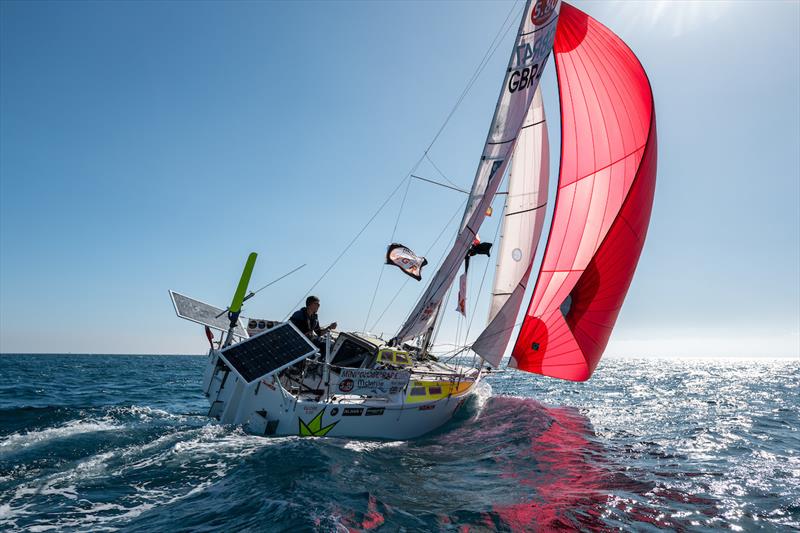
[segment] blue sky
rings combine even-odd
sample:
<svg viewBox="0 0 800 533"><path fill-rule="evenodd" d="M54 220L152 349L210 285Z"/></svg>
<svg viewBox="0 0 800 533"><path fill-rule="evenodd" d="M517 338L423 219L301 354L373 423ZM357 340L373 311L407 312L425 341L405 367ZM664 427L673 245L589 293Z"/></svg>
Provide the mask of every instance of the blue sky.
<svg viewBox="0 0 800 533"><path fill-rule="evenodd" d="M260 252L251 285L257 288L303 262L309 265L247 302L246 315L283 319L406 174L438 130L513 5L509 2L86 3L0 2L0 352L201 353L207 344L200 327L176 319L166 291L171 288L221 306L228 304L248 252ZM800 5L796 2L576 2L582 8L618 33L639 56L652 81L658 114L659 166L655 205L645 250L607 353L614 355L800 355ZM322 298L321 319L351 330L362 329L402 196L398 193L314 292ZM430 152L432 161L456 184L469 188L492 113L512 43L509 33ZM445 223L460 210L461 194L413 181L394 238L423 254L445 227L445 233L428 255L435 264L455 230ZM392 334L413 304L422 286L411 280L375 328ZM406 279L397 269L385 269L369 326ZM552 64L542 79L552 139L558 140L558 104ZM440 341L464 336L451 303ZM486 261L471 269L470 307L474 306ZM485 319L486 297L480 297L470 335L475 337ZM437 170L426 161L418 174L440 180ZM480 232L491 241L498 216Z"/></svg>

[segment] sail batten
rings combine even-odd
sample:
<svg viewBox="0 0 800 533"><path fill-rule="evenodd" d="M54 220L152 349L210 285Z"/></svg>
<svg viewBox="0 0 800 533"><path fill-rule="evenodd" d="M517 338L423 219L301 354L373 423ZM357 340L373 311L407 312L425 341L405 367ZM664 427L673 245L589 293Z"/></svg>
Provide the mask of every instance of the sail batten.
<svg viewBox="0 0 800 533"><path fill-rule="evenodd" d="M452 284L464 258L485 217L485 213L495 194L504 174L552 47L555 36L561 0L528 0L526 4L509 61L503 85L496 106L461 223L459 233L453 246L396 336L394 340L399 342L416 337L428 329L435 319L445 294Z"/></svg>
<svg viewBox="0 0 800 533"><path fill-rule="evenodd" d="M549 146L544 109L540 88L538 88L521 130L518 142L514 149L505 204L500 243L487 325L472 345L472 350L493 366L498 366L509 343L524 296L532 268L536 250L543 229L547 202L549 167Z"/></svg>
<svg viewBox="0 0 800 533"><path fill-rule="evenodd" d="M564 3L554 46L562 119L562 153L555 209L541 268L529 306L512 353L510 366L548 376L581 381L591 376L605 348L633 275L644 242L654 194L656 167L655 113L650 85L638 59L616 35L580 10Z"/></svg>

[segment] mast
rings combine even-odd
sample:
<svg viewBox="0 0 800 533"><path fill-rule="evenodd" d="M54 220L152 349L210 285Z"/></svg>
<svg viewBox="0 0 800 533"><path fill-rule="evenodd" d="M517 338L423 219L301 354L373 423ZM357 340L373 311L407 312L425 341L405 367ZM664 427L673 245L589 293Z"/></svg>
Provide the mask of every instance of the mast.
<svg viewBox="0 0 800 533"><path fill-rule="evenodd" d="M509 61L505 77L473 183L458 235L452 248L394 339L398 343L418 336L428 329L435 320L436 310L442 303L445 294L452 284L463 260L485 217L486 208L490 205L504 174L516 141L550 53L555 35L561 0L527 0Z"/></svg>

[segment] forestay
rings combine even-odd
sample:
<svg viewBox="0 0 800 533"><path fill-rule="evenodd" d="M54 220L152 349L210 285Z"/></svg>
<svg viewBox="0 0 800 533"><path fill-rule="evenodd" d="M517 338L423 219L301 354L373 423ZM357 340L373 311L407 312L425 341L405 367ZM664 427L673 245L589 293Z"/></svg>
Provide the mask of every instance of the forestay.
<svg viewBox="0 0 800 533"><path fill-rule="evenodd" d="M436 313L483 221L486 212L502 179L524 119L527 113L553 45L561 0L527 0L504 81L464 214L456 241L414 308L396 336L398 342L416 337L428 329L434 320Z"/></svg>
<svg viewBox="0 0 800 533"><path fill-rule="evenodd" d="M538 88L521 130L514 150L509 176L500 244L487 326L472 345L472 350L493 366L498 366L510 339L525 293L544 223L548 192L549 164L549 144L541 88Z"/></svg>

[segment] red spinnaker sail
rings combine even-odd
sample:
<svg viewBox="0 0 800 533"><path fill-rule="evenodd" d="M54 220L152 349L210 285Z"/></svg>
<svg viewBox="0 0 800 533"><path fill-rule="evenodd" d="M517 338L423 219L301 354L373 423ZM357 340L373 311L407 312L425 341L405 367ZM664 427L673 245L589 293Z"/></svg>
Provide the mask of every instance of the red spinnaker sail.
<svg viewBox="0 0 800 533"><path fill-rule="evenodd" d="M651 212L655 185L657 152L654 102L648 79L639 61L623 41L608 29L578 9L563 3L554 46L561 105L562 151L557 196L551 229L536 287L513 351L510 366L553 377L581 381L591 376L606 346L634 273L643 245Z"/></svg>

